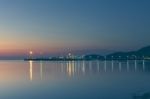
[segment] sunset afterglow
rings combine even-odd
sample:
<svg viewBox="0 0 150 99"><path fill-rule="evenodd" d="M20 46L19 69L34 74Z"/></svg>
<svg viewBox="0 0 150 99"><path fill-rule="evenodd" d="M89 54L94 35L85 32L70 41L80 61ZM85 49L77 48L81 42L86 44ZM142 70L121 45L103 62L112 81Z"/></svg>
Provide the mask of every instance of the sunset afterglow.
<svg viewBox="0 0 150 99"><path fill-rule="evenodd" d="M0 35L0 50L1 58L6 57L24 57L28 55L28 51L32 50L37 57L41 51L45 55L50 56L65 55L71 51L72 53L76 54L97 53L104 54L116 51L127 51L137 49L149 45L150 40L149 39L150 34L149 25L150 15L149 10L150 10L148 1L146 2L139 1L135 4L134 0L132 1L120 1L118 0L114 2L110 0L111 1L99 1L97 0L93 1L89 0L85 1L83 0L79 1L65 0L62 1L58 0L58 2L53 0L20 0L22 1L14 0L2 0L0 3L1 8L0 11ZM134 34L137 36L133 39Z"/></svg>

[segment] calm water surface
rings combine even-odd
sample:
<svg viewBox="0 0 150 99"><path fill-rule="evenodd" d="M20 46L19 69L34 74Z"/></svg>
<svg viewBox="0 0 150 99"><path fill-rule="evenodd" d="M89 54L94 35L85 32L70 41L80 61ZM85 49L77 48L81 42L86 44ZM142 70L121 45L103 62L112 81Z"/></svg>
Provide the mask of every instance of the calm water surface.
<svg viewBox="0 0 150 99"><path fill-rule="evenodd" d="M133 94L150 93L150 61L144 61L126 61L122 62L116 61L84 61L52 62L35 62L29 61L31 62L23 61L0 61L0 99L133 99Z"/></svg>

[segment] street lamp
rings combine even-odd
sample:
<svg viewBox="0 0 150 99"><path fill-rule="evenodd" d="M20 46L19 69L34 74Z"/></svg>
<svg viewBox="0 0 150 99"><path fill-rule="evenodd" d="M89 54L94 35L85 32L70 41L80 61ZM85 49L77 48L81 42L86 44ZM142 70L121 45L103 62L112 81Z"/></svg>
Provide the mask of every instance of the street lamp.
<svg viewBox="0 0 150 99"><path fill-rule="evenodd" d="M119 60L121 60L121 56L119 56Z"/></svg>
<svg viewBox="0 0 150 99"><path fill-rule="evenodd" d="M143 61L145 59L144 55L143 57Z"/></svg>
<svg viewBox="0 0 150 99"><path fill-rule="evenodd" d="M34 53L31 51L29 51L29 54L32 55Z"/></svg>
<svg viewBox="0 0 150 99"><path fill-rule="evenodd" d="M134 60L136 60L136 55L132 55Z"/></svg>
<svg viewBox="0 0 150 99"><path fill-rule="evenodd" d="M112 58L113 61L113 56L111 56Z"/></svg>
<svg viewBox="0 0 150 99"><path fill-rule="evenodd" d="M33 52L31 51L29 51L30 58L32 58Z"/></svg>

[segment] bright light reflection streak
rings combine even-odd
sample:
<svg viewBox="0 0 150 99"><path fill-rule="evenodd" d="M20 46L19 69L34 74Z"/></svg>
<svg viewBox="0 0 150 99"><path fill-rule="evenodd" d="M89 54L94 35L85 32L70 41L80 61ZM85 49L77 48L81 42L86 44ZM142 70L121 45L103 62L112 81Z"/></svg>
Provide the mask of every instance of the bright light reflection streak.
<svg viewBox="0 0 150 99"><path fill-rule="evenodd" d="M101 62L97 61L97 69L98 73L99 71L100 67L99 69L100 63Z"/></svg>
<svg viewBox="0 0 150 99"><path fill-rule="evenodd" d="M119 62L119 70L121 73L122 65L121 67L121 62Z"/></svg>
<svg viewBox="0 0 150 99"><path fill-rule="evenodd" d="M129 61L127 59L127 73L129 70Z"/></svg>
<svg viewBox="0 0 150 99"><path fill-rule="evenodd" d="M83 75L85 72L85 62L83 60L82 69Z"/></svg>
<svg viewBox="0 0 150 99"><path fill-rule="evenodd" d="M72 77L70 76L74 75L75 68L74 63L75 62L69 61L67 64L67 71L69 76Z"/></svg>
<svg viewBox="0 0 150 99"><path fill-rule="evenodd" d="M145 71L145 60L143 60L143 71Z"/></svg>
<svg viewBox="0 0 150 99"><path fill-rule="evenodd" d="M114 69L114 62L113 59L111 65L112 63L112 73Z"/></svg>
<svg viewBox="0 0 150 99"><path fill-rule="evenodd" d="M29 73L30 77L30 81L34 80L33 79L33 69L32 71L33 65L33 61L29 61L30 68L29 72L30 70L30 75Z"/></svg>
<svg viewBox="0 0 150 99"><path fill-rule="evenodd" d="M40 75L42 81L43 73L43 64L44 63L40 62Z"/></svg>
<svg viewBox="0 0 150 99"><path fill-rule="evenodd" d="M106 73L107 68L106 59L104 62L104 70Z"/></svg>
<svg viewBox="0 0 150 99"><path fill-rule="evenodd" d="M137 69L137 61L135 59L135 72Z"/></svg>

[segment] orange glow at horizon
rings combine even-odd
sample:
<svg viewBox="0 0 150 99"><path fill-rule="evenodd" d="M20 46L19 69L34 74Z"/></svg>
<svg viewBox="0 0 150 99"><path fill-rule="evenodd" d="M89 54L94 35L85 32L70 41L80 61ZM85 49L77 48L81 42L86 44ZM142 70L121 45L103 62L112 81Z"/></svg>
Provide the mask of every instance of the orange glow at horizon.
<svg viewBox="0 0 150 99"><path fill-rule="evenodd" d="M62 54L67 53L69 48L74 49L78 49L76 48L84 47L82 46L76 45L66 41L61 41L61 39L46 39L39 37L31 35L31 36L25 34L29 34L27 33L23 33L27 36L24 36L17 31L1 30L0 31L2 33L3 33L0 38L1 39L0 46L0 56L15 56L24 55L29 56L27 55L31 54L30 50L31 52L32 50L32 56L34 51L34 55L40 55L44 53L57 54L55 55Z"/></svg>
<svg viewBox="0 0 150 99"><path fill-rule="evenodd" d="M12 35L12 37L9 35L7 36L6 34L6 38L4 38L0 37L1 40L0 45L0 55L4 56L13 55L17 55L21 54L28 55L32 53L32 55L34 51L35 55L37 53L43 52L44 53L54 53L58 51L58 49L62 49L63 48L62 44L58 44L60 43L54 41L53 43L48 43L39 39L39 40L35 38L26 38L26 37L22 39L19 38L21 37L13 37L15 35ZM31 52L28 51L33 51Z"/></svg>
<svg viewBox="0 0 150 99"><path fill-rule="evenodd" d="M33 48L29 47L24 48L20 47L17 47L15 46L10 48L6 47L0 47L0 56L4 56L19 55L33 55L33 52L35 56L37 54L41 55L41 53L53 53L51 54L55 53L60 52L60 49L62 48L47 48L49 47L45 48L47 47L42 48L38 47ZM28 50L31 49L33 50Z"/></svg>
<svg viewBox="0 0 150 99"><path fill-rule="evenodd" d="M71 49L75 49L73 50L80 48L80 46L78 46L71 44L67 42L62 42L58 40L54 40L49 42L50 41L46 41L38 39L36 37L31 39L29 36L29 38L25 38L27 37L21 39L21 38L16 36L15 38L13 34L12 38L9 34L9 37L5 36L8 38L1 38L0 47L0 56L18 56L16 55L21 56L19 55L23 56L27 56L32 54L33 56L35 55L41 55L42 52L43 56L46 52L47 53L55 55L61 54L61 55L65 53L66 53L70 52L68 51L69 47ZM34 55L33 54L34 51ZM82 47L81 48L82 50ZM33 52L30 52L31 51Z"/></svg>

